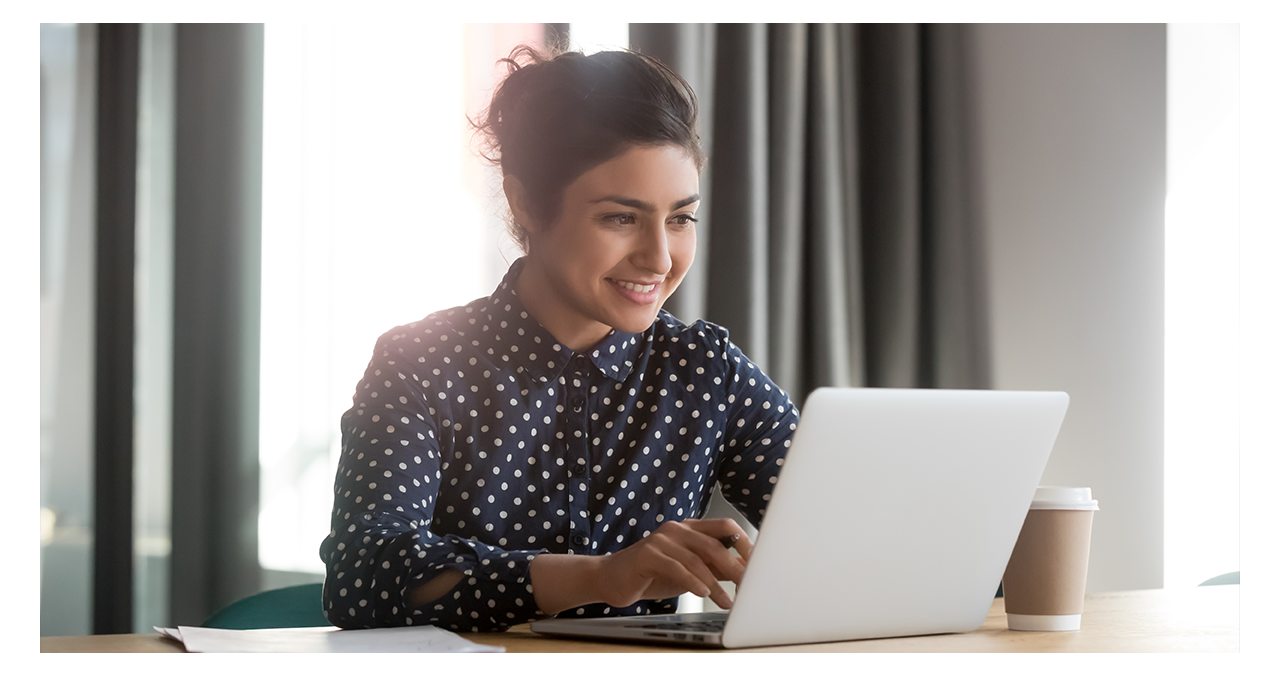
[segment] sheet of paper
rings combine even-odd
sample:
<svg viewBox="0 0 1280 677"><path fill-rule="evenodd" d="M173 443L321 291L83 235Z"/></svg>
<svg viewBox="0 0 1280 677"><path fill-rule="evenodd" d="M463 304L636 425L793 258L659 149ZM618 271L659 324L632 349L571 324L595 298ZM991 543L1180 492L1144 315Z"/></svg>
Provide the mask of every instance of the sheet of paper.
<svg viewBox="0 0 1280 677"><path fill-rule="evenodd" d="M230 630L184 626L177 628L156 628L160 633L183 642L186 649L192 652L237 652L246 653L269 652L346 653L377 652L503 652L505 648L475 643L447 630L432 626L404 627L355 630L340 630L334 627L297 628L250 630Z"/></svg>

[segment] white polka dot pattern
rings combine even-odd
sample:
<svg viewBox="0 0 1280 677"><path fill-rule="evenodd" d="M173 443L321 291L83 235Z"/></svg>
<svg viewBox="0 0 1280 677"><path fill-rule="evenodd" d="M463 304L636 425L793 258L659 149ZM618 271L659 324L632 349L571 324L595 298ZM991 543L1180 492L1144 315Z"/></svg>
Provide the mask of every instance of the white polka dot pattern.
<svg viewBox="0 0 1280 677"><path fill-rule="evenodd" d="M758 526L799 417L789 397L743 356L722 327L700 321L686 326L664 311L642 335L613 332L590 352L576 353L563 346L525 312L513 289L524 259L515 262L493 295L392 330L379 339L371 362L342 421L342 451L336 479L332 530L319 549L327 571L322 604L331 623L346 628L431 624L463 631L497 631L539 617L528 574L529 561L541 552L605 555L637 542L664 522L702 516L717 482L727 500ZM444 596L418 609L408 605L407 593L449 567L463 572L463 580ZM561 616L599 616L673 612L674 599L644 601L622 609L595 604L563 612Z"/></svg>

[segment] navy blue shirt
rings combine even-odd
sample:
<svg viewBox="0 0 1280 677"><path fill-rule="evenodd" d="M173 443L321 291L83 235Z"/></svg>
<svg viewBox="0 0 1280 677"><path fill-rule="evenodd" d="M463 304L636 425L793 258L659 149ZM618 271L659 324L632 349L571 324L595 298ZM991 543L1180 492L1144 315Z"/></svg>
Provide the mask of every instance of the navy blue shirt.
<svg viewBox="0 0 1280 677"><path fill-rule="evenodd" d="M342 443L330 533L319 549L327 571L322 604L331 623L346 628L431 624L462 631L493 631L540 618L529 576L529 562L541 552L606 555L638 542L664 522L703 516L717 482L725 498L758 527L799 417L793 402L730 342L726 329L701 321L685 325L663 310L644 334L613 331L594 348L580 353L561 345L525 311L514 290L524 259L515 262L494 294L391 330L379 338L372 359L341 422ZM621 609L598 603L562 612L561 617L625 615L674 612L677 598L641 601ZM414 609L407 594L445 569L459 569L465 577L443 597Z"/></svg>

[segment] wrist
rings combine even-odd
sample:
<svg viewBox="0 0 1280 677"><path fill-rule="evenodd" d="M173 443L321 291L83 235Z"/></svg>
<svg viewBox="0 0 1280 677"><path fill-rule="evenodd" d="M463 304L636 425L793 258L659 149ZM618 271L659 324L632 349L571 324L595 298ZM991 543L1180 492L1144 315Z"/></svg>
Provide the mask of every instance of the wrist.
<svg viewBox="0 0 1280 677"><path fill-rule="evenodd" d="M535 556L530 563L529 573L534 596L540 612L549 615L554 615L568 609L600 601L600 564L603 557L546 553Z"/></svg>

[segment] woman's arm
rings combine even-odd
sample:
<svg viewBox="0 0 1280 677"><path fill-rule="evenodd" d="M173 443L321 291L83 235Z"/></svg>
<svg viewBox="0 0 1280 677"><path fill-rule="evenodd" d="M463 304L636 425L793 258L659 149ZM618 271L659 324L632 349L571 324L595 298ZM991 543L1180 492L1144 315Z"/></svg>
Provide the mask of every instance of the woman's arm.
<svg viewBox="0 0 1280 677"><path fill-rule="evenodd" d="M540 550L503 550L480 541L434 530L433 525L442 477L441 434L448 432L435 421L449 415L430 382L431 374L409 353L417 344L400 328L381 337L349 410L342 418L342 451L337 469L331 531L319 549L327 571L323 601L325 614L333 624L346 628L433 624L460 630L498 630L539 617L528 575L529 563Z"/></svg>
<svg viewBox="0 0 1280 677"><path fill-rule="evenodd" d="M625 607L643 599L663 599L689 592L711 599L722 608L731 608L732 601L717 581L724 580L740 584L750 552L750 540L737 523L730 519L708 520L668 521L642 540L617 553L601 556L567 555L545 553L537 556L530 565L530 575L539 609L549 615L590 603L603 602L614 607ZM736 555L724 545L724 539L734 538Z"/></svg>
<svg viewBox="0 0 1280 677"><path fill-rule="evenodd" d="M555 615L564 610L599 602L616 607L628 606L642 599L664 599L688 592L712 599L721 608L731 608L732 601L716 581L725 580L740 584L750 552L750 539L733 520L690 520L666 523L645 539L613 555L595 556L543 553L534 558L529 569L538 609L546 615ZM417 606L427 605L445 594L464 578L461 572L451 569L412 591L410 601ZM734 548L741 558L725 547L722 539L735 537Z"/></svg>
<svg viewBox="0 0 1280 677"><path fill-rule="evenodd" d="M799 412L790 397L741 352L726 336L721 338L728 367L727 384L726 438L717 469L717 476L723 497L758 528L760 524L798 423Z"/></svg>

